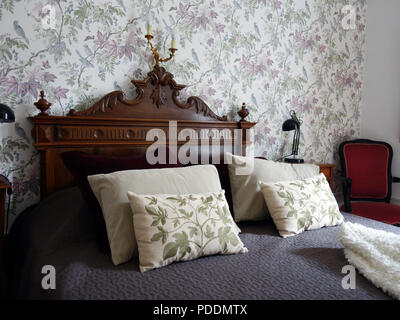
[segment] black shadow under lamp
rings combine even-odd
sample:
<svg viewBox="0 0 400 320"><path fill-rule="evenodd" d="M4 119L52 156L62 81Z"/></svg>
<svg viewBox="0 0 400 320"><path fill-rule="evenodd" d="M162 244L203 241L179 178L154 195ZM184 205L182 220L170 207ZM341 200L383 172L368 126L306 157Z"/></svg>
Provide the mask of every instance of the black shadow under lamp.
<svg viewBox="0 0 400 320"><path fill-rule="evenodd" d="M299 146L300 134L300 129L301 121L297 118L296 113L292 110L291 109L290 114L291 118L283 122L282 129L284 131L295 131L294 134L292 148L292 154L289 155L284 158L284 161L290 163L304 163L304 160L302 159L297 158Z"/></svg>
<svg viewBox="0 0 400 320"><path fill-rule="evenodd" d="M15 122L15 117L14 113L11 108L5 105L0 103L0 123L4 123Z"/></svg>

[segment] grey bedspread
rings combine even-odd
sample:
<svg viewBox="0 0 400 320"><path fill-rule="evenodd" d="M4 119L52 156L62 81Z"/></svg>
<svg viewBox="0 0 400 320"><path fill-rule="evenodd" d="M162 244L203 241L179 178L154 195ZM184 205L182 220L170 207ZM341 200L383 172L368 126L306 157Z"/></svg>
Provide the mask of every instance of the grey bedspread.
<svg viewBox="0 0 400 320"><path fill-rule="evenodd" d="M308 231L296 236L284 239L279 236L272 222L263 222L239 224L242 230L240 237L249 250L247 254L223 256L210 256L187 262L176 263L172 265L144 273L139 272L137 259L116 267L112 263L110 257L98 251L94 238L94 231L85 205L78 189L74 188L54 194L34 209L22 215L13 228L9 243L9 262L13 292L17 298L42 299L230 299L391 299L357 272L356 290L344 290L341 285L343 275L341 271L343 266L348 264L343 253L343 248L337 236L340 227L331 227L313 231ZM43 265L53 265L56 270L56 290L43 290L41 286ZM400 228L395 227L348 214L344 214L346 220L400 234Z"/></svg>

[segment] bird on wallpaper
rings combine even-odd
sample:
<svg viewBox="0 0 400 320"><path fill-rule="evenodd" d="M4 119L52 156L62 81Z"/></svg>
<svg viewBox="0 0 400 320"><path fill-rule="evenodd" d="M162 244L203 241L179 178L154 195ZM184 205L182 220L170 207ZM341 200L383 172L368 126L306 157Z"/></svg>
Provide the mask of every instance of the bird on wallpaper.
<svg viewBox="0 0 400 320"><path fill-rule="evenodd" d="M200 62L197 54L194 49L193 47L192 49L192 56L196 63L200 66Z"/></svg>
<svg viewBox="0 0 400 320"><path fill-rule="evenodd" d="M117 81L114 81L114 89L118 91L123 91L121 87L118 85Z"/></svg>
<svg viewBox="0 0 400 320"><path fill-rule="evenodd" d="M239 81L235 75L229 70L230 75L232 80L234 83L238 83Z"/></svg>
<svg viewBox="0 0 400 320"><path fill-rule="evenodd" d="M84 40L85 41L92 40L96 37L92 36L87 36Z"/></svg>
<svg viewBox="0 0 400 320"><path fill-rule="evenodd" d="M237 9L241 9L241 6L237 0L234 0L233 3L235 8Z"/></svg>
<svg viewBox="0 0 400 320"><path fill-rule="evenodd" d="M311 14L311 13L309 5L307 1L305 1L305 5L306 9L309 14L310 16Z"/></svg>
<svg viewBox="0 0 400 320"><path fill-rule="evenodd" d="M92 68L94 67L92 63L82 56L78 50L77 49L75 50L79 57L80 62L86 67L90 67Z"/></svg>
<svg viewBox="0 0 400 320"><path fill-rule="evenodd" d="M164 19L163 17L162 20L165 26L166 31L170 34L174 33L173 32L172 28L169 26L168 25Z"/></svg>
<svg viewBox="0 0 400 320"><path fill-rule="evenodd" d="M261 38L261 35L257 24L256 23L255 21L254 23L254 28L258 36Z"/></svg>
<svg viewBox="0 0 400 320"><path fill-rule="evenodd" d="M23 139L29 144L31 143L31 142L27 135L25 131L20 125L18 122L15 122L15 125L14 125L16 132L19 137Z"/></svg>
<svg viewBox="0 0 400 320"><path fill-rule="evenodd" d="M93 53L87 44L85 44L84 47L85 52L88 56L92 56L93 54Z"/></svg>
<svg viewBox="0 0 400 320"><path fill-rule="evenodd" d="M348 46L347 41L345 44L346 53L349 55L350 55L349 47Z"/></svg>
<svg viewBox="0 0 400 320"><path fill-rule="evenodd" d="M302 69L303 74L308 81L308 76L305 68L304 65Z"/></svg>
<svg viewBox="0 0 400 320"><path fill-rule="evenodd" d="M123 2L123 0L117 0L117 2L122 8L126 13L126 8Z"/></svg>
<svg viewBox="0 0 400 320"><path fill-rule="evenodd" d="M24 30L23 29L19 24L17 20L14 20L13 25L14 29L18 36L22 37L25 41L28 45L29 43L29 41L25 34Z"/></svg>
<svg viewBox="0 0 400 320"><path fill-rule="evenodd" d="M254 105L259 109L259 108L255 95L254 97L254 93L251 94L251 99Z"/></svg>

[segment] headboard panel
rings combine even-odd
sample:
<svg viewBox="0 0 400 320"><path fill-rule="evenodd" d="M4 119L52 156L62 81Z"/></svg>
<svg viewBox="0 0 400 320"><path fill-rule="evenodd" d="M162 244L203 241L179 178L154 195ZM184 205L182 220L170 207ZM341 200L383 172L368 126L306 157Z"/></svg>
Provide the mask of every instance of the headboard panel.
<svg viewBox="0 0 400 320"><path fill-rule="evenodd" d="M72 109L67 116L48 116L40 104L47 104L41 99L35 104L42 111L38 116L28 118L35 124L32 133L35 147L40 153L41 177L41 197L44 198L54 192L73 185L74 181L72 176L65 167L60 156L63 152L74 150L101 154L124 155L135 153L145 153L148 146L154 143L154 138L147 142L146 137L151 129L159 129L158 143L171 144L170 138L177 136L185 129L190 129L190 138L182 139L177 141L177 149L192 139L198 137L208 141L210 145L217 143L215 148L195 146L201 159L217 155L217 158L222 156L224 144L233 145L241 144L244 155L248 142L248 134L246 129L253 127L255 123L245 121L233 122L227 121L226 117L221 117L212 112L205 102L197 97L189 97L185 104L178 101L179 91L185 87L174 82L172 74L159 67L149 72L145 80L141 81L133 80L138 96L133 100L126 100L122 91L115 91L106 95L86 111L77 112ZM241 135L235 136L235 129L239 129ZM224 139L219 135L215 133L223 133Z"/></svg>

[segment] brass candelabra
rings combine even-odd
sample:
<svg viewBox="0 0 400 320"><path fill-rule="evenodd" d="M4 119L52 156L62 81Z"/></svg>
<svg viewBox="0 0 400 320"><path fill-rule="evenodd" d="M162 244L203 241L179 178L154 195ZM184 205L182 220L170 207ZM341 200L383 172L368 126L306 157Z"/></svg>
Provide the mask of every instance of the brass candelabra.
<svg viewBox="0 0 400 320"><path fill-rule="evenodd" d="M154 47L151 41L151 39L154 37L148 32L145 36L152 52L154 56L155 62L154 68L158 68L160 62L166 62L170 60L174 57L174 55L177 50L175 47L175 40L173 37L171 44L171 48L169 48L170 54L171 55L167 58L160 58L160 56L158 52L156 47Z"/></svg>

